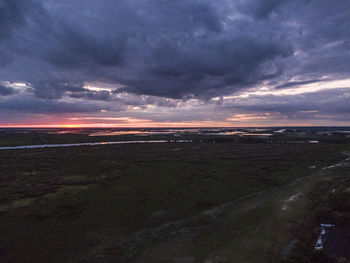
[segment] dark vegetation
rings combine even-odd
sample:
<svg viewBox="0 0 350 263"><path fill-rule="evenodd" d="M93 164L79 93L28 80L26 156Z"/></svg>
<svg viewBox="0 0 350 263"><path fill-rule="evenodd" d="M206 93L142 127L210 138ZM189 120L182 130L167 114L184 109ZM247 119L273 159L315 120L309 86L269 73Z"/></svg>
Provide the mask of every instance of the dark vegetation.
<svg viewBox="0 0 350 263"><path fill-rule="evenodd" d="M222 218L214 224L198 214L225 203L251 194L271 189L279 189L296 179L312 174L326 166L336 163L345 158L340 152L350 149L347 143L338 143L348 138L346 134L334 135L320 135L312 130L302 134L293 130L270 137L253 136L245 137L182 133L178 135L156 134L145 136L128 135L88 137L90 130L76 130L72 133L58 134L49 130L4 130L0 133L0 144L4 146L126 140L157 140L190 139L193 143L178 143L111 145L12 150L0 150L0 262L113 262L135 262L145 248L151 247L166 236L178 235L189 230L191 234L201 233L196 242L186 246L205 260L210 249L238 242L241 234L232 227L232 217ZM277 219L266 217L266 208L273 212L275 207L265 204L253 211L235 218L242 228L254 234L257 217L271 229ZM334 203L338 208L329 207L325 204L311 204L310 209L315 210L315 218L327 215L331 209L344 209L341 196ZM305 241L297 244L307 244L307 238L312 239L317 231L317 219L300 227L308 227L312 236L305 236ZM305 142L317 136L331 138L331 143L310 144ZM322 197L324 187L329 192L331 182L310 193ZM251 247L257 240L248 241ZM272 247L274 243L270 241L266 247ZM346 222L347 213L341 217ZM237 236L232 240L231 232ZM221 225L220 232L214 232ZM167 225L168 221L177 223ZM282 241L286 237L277 237Z"/></svg>
<svg viewBox="0 0 350 263"><path fill-rule="evenodd" d="M350 234L350 179L346 177L340 177L338 178L325 180L317 183L307 195L308 201L308 212L305 216L303 223L297 229L298 236L298 241L289 258L283 262L288 263L331 263L350 262L349 240ZM315 243L320 233L320 223L330 223L336 226L334 229L330 229L323 250L319 251L314 250ZM341 236L346 237L343 240ZM339 236L338 232L342 232Z"/></svg>
<svg viewBox="0 0 350 263"><path fill-rule="evenodd" d="M74 262L96 256L101 253L111 255L127 262L142 251L142 245L131 252L121 245L111 245L111 240L125 237L143 229L156 226L169 221L191 217L204 210L248 194L281 186L295 179L309 174L311 165L316 166L316 170L339 161L342 157L340 151L344 149L345 145L321 144L281 144L187 143L164 144L114 145L102 146L0 151L0 201L0 253L5 262Z"/></svg>

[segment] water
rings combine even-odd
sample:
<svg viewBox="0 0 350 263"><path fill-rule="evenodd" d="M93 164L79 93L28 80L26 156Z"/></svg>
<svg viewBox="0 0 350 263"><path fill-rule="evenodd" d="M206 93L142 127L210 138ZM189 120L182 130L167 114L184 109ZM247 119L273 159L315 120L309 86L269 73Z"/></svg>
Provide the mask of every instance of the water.
<svg viewBox="0 0 350 263"><path fill-rule="evenodd" d="M0 147L0 150L6 150L25 149L46 148L64 147L85 146L105 145L120 144L126 144L147 143L165 143L169 142L172 143L177 142L182 143L193 142L190 140L176 140L178 141L170 140L171 141L165 140L154 140L150 141L126 141L106 142L102 142L86 143L82 143L62 144L53 144L33 145L16 146L8 147Z"/></svg>
<svg viewBox="0 0 350 263"><path fill-rule="evenodd" d="M152 131L141 131L132 130L128 131L103 131L90 133L89 136L93 136L91 137L98 136L108 136L127 135L136 135L140 136L155 135L163 135L172 134L175 132L167 131L156 131L158 132Z"/></svg>

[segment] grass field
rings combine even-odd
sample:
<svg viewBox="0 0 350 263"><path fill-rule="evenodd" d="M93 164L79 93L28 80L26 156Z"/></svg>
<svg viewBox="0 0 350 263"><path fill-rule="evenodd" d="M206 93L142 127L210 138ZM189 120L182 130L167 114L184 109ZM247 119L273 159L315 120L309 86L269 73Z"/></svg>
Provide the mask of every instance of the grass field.
<svg viewBox="0 0 350 263"><path fill-rule="evenodd" d="M172 144L124 145L0 151L0 174L1 178L0 197L0 255L7 262L115 262L207 262L273 262L279 262L279 253L292 237L291 230L303 211L303 196L290 206L297 209L280 210L284 200L297 193L305 191L317 177L289 186L285 186L294 180L314 173L326 166L339 162L344 157L340 152L350 147L345 145L319 144L201 144ZM262 191L267 191L235 202L239 198Z"/></svg>

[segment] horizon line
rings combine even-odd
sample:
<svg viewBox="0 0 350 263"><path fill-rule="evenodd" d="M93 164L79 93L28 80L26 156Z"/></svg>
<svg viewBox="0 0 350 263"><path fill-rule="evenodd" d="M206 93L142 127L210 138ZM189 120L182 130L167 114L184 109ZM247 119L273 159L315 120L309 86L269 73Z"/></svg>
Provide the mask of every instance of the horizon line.
<svg viewBox="0 0 350 263"><path fill-rule="evenodd" d="M66 125L58 126L60 125L48 126L35 125L31 126L30 125L20 126L1 126L0 124L0 129L12 128L27 129L35 128L50 129L117 129L115 128L124 129L139 129L146 128L144 129L150 128L173 129L177 129L181 128L182 129L205 128L277 128L300 127L343 127L350 128L350 125L294 125L285 125L259 126L204 126L180 126L176 127L172 126L137 126L133 127L127 126L116 126L112 127L112 126L107 127L99 126L74 126Z"/></svg>

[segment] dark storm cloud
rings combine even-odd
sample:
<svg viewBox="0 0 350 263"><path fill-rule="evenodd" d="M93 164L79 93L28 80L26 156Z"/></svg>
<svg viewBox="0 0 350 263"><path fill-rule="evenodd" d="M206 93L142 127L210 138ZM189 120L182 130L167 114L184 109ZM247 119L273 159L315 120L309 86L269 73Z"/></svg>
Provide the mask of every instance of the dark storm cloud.
<svg viewBox="0 0 350 263"><path fill-rule="evenodd" d="M257 41L247 37L248 38L225 39L211 43L200 40L189 43L185 46L171 43L162 43L162 46L155 48L151 56L152 60L147 73L143 78L127 81L128 87L123 89L130 92L143 93L180 98L190 94L196 96L215 96L217 92L225 93L228 86L230 91L238 89L237 85L247 85L252 84L262 78L267 76L260 70L259 66L271 59L281 56L285 56L289 54L290 50L286 46L270 41L261 40Z"/></svg>
<svg viewBox="0 0 350 263"><path fill-rule="evenodd" d="M31 84L27 93L43 100L56 100L68 98L115 102L121 102L109 91L96 92L84 89L84 82L105 82L124 86L117 91L177 99L199 98L205 101L212 97L226 95L264 83L279 89L320 82L325 75L330 79L345 78L350 68L350 2L343 0L338 1L326 0L322 1L310 0L281 1L275 0L237 0L233 1L185 0L174 1L162 0L145 1L109 0L78 0L74 1L34 0L0 0L0 81L27 82ZM138 104L173 105L170 101L154 99L154 101L136 100ZM130 100L130 106L136 101Z"/></svg>
<svg viewBox="0 0 350 263"><path fill-rule="evenodd" d="M0 2L0 41L5 38L9 37L11 34L14 27L19 25L23 23L24 21L24 10L23 5L20 0L3 0L1 1Z"/></svg>
<svg viewBox="0 0 350 263"><path fill-rule="evenodd" d="M241 1L237 1L239 9L243 11L245 13L253 16L258 19L265 19L275 10L282 5L287 0L267 0L263 1L249 0L239 0Z"/></svg>
<svg viewBox="0 0 350 263"><path fill-rule="evenodd" d="M101 91L90 91L86 89L82 90L84 91L76 92L72 92L69 96L73 98L83 98L91 100L98 100L107 101L111 99L111 94L110 92L105 90Z"/></svg>
<svg viewBox="0 0 350 263"><path fill-rule="evenodd" d="M6 87L6 86L0 84L0 96L6 96L11 95L16 93L16 90L10 87Z"/></svg>
<svg viewBox="0 0 350 263"><path fill-rule="evenodd" d="M74 92L81 92L85 90L82 86L82 84L74 84L62 83L62 81L58 80L51 80L49 81L43 81L33 82L31 83L31 87L27 89L27 92L32 93L38 98L45 99L60 99L67 91Z"/></svg>
<svg viewBox="0 0 350 263"><path fill-rule="evenodd" d="M52 114L69 113L73 113L78 112L76 113L93 112L99 111L103 108L98 105L85 102L81 102L77 103L75 102L55 101L42 99L38 99L31 97L23 98L25 97L15 97L5 100L0 100L0 113L4 114L3 113L7 111L23 112L28 113L47 113Z"/></svg>
<svg viewBox="0 0 350 263"><path fill-rule="evenodd" d="M123 46L124 44L122 39L106 38L102 40L96 39L92 36L75 31L64 24L62 34L60 35L58 40L60 45L59 45L45 55L45 59L52 63L64 68L79 67L83 67L90 64L96 64L103 67L118 66L123 62Z"/></svg>

